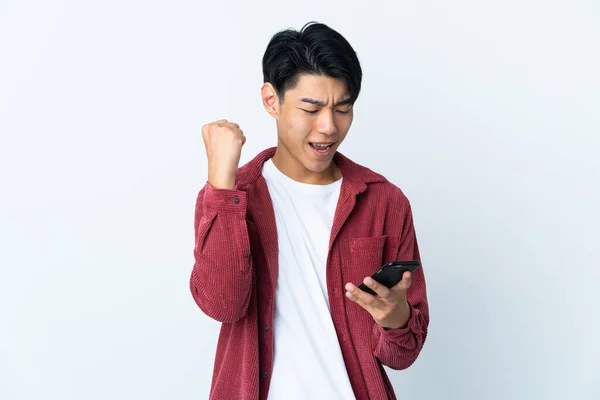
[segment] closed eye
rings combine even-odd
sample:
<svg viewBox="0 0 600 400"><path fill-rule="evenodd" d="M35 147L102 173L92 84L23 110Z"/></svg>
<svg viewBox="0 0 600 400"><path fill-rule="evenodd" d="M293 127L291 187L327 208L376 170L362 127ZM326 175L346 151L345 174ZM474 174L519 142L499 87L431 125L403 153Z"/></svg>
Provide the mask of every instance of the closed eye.
<svg viewBox="0 0 600 400"><path fill-rule="evenodd" d="M314 114L318 113L319 110L310 110L299 108L303 111L309 114ZM349 110L345 110L347 111L341 110L336 110L337 113L344 115L348 114L351 111Z"/></svg>

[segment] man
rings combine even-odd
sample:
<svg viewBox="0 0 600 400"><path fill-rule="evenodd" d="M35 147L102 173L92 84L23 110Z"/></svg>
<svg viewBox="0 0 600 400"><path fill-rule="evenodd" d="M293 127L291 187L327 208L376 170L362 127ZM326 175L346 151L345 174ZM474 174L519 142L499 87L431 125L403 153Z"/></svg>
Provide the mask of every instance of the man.
<svg viewBox="0 0 600 400"><path fill-rule="evenodd" d="M276 121L278 139L276 148L267 149L238 170L241 150L246 139L238 124L222 120L204 126L202 132L208 160L208 181L197 197L195 218L195 263L191 277L191 292L201 311L223 324L218 341L210 399L396 399L382 364L398 370L408 368L418 356L426 339L429 316L423 268L404 274L402 281L389 290L368 277L390 260L420 260L409 201L399 189L378 174L351 161L337 151L351 127L354 105L361 88L362 71L355 51L343 37L326 25L311 23L299 31L285 30L272 37L263 58L264 84L261 91L264 108ZM356 287L362 282L377 293L376 297Z"/></svg>

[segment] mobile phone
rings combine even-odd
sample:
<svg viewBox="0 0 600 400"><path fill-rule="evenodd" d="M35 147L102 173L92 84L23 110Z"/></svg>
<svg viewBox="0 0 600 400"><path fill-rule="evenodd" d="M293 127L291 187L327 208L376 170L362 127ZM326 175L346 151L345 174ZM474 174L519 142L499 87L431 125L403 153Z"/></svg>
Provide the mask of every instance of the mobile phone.
<svg viewBox="0 0 600 400"><path fill-rule="evenodd" d="M407 271L414 272L420 265L420 261L393 261L386 264L373 274L371 276L372 279L381 284L389 288L391 288L401 281L403 274ZM361 283L358 288L368 293L376 296L377 294L363 283Z"/></svg>

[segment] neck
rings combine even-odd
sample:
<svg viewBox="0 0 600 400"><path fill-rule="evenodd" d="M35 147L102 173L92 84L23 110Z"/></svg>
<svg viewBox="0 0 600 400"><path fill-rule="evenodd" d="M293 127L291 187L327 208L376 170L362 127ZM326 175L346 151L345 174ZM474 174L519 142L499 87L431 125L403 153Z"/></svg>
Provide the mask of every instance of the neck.
<svg viewBox="0 0 600 400"><path fill-rule="evenodd" d="M277 169L290 178L298 182L309 184L323 185L332 183L338 180L342 177L339 167L332 161L328 167L324 171L316 172L309 170L303 166L301 162L280 146L278 146L272 158L272 160Z"/></svg>

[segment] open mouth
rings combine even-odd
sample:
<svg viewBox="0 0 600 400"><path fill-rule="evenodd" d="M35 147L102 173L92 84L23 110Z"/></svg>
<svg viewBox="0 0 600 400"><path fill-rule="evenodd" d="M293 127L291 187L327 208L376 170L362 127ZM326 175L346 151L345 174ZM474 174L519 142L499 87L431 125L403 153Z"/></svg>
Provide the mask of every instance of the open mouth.
<svg viewBox="0 0 600 400"><path fill-rule="evenodd" d="M325 154L329 153L334 143L309 143L314 150L318 153Z"/></svg>

